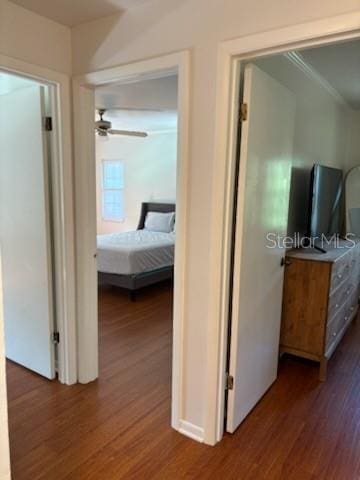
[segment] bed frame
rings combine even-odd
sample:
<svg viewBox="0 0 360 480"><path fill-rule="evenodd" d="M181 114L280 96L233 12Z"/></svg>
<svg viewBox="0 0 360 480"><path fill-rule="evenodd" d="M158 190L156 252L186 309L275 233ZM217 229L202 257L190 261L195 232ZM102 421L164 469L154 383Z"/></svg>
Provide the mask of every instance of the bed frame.
<svg viewBox="0 0 360 480"><path fill-rule="evenodd" d="M102 285L106 284L122 288L128 290L132 301L136 301L136 292L141 288L173 278L174 266L168 266L136 274L113 274L101 272L98 272L98 284ZM143 202L141 208L140 219L137 229L140 230L144 229L146 216L148 212L154 212L167 213L175 211L175 204L167 203Z"/></svg>

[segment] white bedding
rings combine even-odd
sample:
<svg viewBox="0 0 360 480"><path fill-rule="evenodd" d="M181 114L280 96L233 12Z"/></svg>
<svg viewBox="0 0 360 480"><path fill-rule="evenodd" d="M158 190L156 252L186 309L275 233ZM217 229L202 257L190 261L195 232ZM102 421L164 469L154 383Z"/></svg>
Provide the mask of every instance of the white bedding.
<svg viewBox="0 0 360 480"><path fill-rule="evenodd" d="M134 274L149 271L154 269L173 265L174 259L175 233L169 233L155 232L144 230L136 230L138 231L123 232L97 236L97 264L99 272L118 274Z"/></svg>

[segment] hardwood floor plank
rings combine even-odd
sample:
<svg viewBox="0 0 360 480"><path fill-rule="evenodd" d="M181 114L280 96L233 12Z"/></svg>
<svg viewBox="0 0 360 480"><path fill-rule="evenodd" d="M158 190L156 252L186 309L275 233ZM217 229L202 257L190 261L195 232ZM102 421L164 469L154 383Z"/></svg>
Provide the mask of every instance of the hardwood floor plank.
<svg viewBox="0 0 360 480"><path fill-rule="evenodd" d="M175 432L170 425L172 316L172 294L170 285L163 284L141 291L136 302L132 304L125 293L113 288L101 288L99 298L100 378L89 385L64 386L44 379L11 362L7 364L10 433L13 480L93 480L150 479L163 480L192 479L211 480L219 478L249 480L353 480L360 478L360 323L352 325L330 362L327 382L319 384L317 364L284 356L280 363L278 380L233 435L226 434L222 442L213 448L197 443Z"/></svg>

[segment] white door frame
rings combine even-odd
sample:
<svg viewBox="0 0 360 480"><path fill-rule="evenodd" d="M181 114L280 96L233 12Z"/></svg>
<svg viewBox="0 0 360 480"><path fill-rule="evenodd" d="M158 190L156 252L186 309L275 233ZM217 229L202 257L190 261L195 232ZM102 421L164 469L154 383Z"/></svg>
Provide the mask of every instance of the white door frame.
<svg viewBox="0 0 360 480"><path fill-rule="evenodd" d="M74 234L72 168L71 137L70 80L68 76L48 69L30 64L4 55L0 55L0 71L6 72L37 81L50 87L50 91L53 125L53 135L51 145L51 149L53 204L54 251L55 297L55 304L57 328L60 335L60 342L58 346L58 377L60 382L69 385L77 382L76 330L75 303Z"/></svg>
<svg viewBox="0 0 360 480"><path fill-rule="evenodd" d="M242 60L313 46L318 46L353 39L360 38L360 11L351 14L347 14L252 35L224 42L219 45L218 57L216 101L216 132L214 153L215 157L213 179L212 229L211 234L212 243L211 288L211 304L209 310L210 314L207 341L207 365L206 392L205 443L214 444L222 439L224 428L225 391L228 318L230 293L228 272L230 271L232 222L234 195L234 182L236 163L236 154L240 69Z"/></svg>
<svg viewBox="0 0 360 480"><path fill-rule="evenodd" d="M96 240L96 188L94 114L95 108L94 91L96 87L132 79L144 79L155 74L161 76L168 72L178 73L178 134L177 157L177 215L174 296L173 331L172 394L172 427L179 429L182 416L182 381L184 368L183 347L184 338L183 333L185 308L186 248L187 226L188 139L189 83L190 53L186 50L176 53L133 63L75 77L73 84L74 100L75 152L75 185L77 261L78 329L81 333L78 338L78 366L79 382L86 383L98 378L98 322L97 299Z"/></svg>

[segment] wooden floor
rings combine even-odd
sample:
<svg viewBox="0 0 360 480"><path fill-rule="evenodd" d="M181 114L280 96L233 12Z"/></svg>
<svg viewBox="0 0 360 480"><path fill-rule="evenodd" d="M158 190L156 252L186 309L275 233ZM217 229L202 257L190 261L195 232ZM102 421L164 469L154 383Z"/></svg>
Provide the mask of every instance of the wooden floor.
<svg viewBox="0 0 360 480"><path fill-rule="evenodd" d="M13 364L8 363L8 386L13 480L61 480L176 479L219 479L354 480L360 478L360 322L352 326L330 363L328 382L319 385L317 368L312 363L286 358L281 361L278 380L234 435L228 435L215 447L207 447L184 437L170 428L171 288L163 285L142 292L135 304L130 303L126 295L114 289L103 289L100 295L100 337L101 365L99 381L87 386L78 385L70 387L47 381Z"/></svg>

